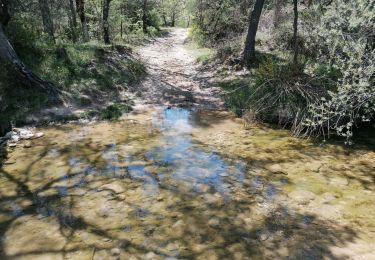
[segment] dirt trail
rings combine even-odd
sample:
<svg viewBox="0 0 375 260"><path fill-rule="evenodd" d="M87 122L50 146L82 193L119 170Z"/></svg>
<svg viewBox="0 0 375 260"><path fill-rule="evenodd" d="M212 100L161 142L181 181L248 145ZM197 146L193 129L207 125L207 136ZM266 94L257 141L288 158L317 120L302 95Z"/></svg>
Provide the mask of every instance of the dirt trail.
<svg viewBox="0 0 375 260"><path fill-rule="evenodd" d="M184 47L187 37L187 29L177 28L171 31L166 37L158 38L151 43L140 49L139 53L142 60L146 63L148 74L147 78L138 86L138 90L142 95L141 99L144 103L149 104L173 106L194 107L202 109L224 110L224 105L219 97L220 89L211 85L208 81L210 77L199 71L199 64L196 63L192 52Z"/></svg>

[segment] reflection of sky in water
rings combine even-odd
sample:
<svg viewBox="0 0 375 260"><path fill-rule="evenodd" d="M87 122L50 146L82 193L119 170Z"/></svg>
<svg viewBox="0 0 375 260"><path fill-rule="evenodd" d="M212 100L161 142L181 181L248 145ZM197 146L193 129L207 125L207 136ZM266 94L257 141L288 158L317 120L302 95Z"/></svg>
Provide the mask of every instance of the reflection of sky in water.
<svg viewBox="0 0 375 260"><path fill-rule="evenodd" d="M154 196L158 194L159 190L158 183L169 186L182 185L194 191L199 192L206 190L201 184L209 185L210 189L221 193L228 196L232 188L242 185L246 164L239 160L224 159L214 151L210 151L193 142L191 134L195 123L193 111L181 108L165 109L162 113L154 113L152 117L152 127L160 129L163 134L158 145L143 153L139 154L137 150L133 146L125 144L118 145L114 142L106 147L101 156L106 162L106 166L99 171L94 167L90 166L85 168L86 163L76 158L69 158L69 165L74 169L73 171L82 173L81 180L75 183L76 188L84 185L84 181L85 175L94 174L117 177L121 175L129 177L139 182L142 182L142 188L145 196ZM62 187L58 187L57 190L60 196L66 196L68 191ZM128 165L125 169L119 165L121 159ZM157 172L150 172L148 168L150 162ZM125 160L120 158L126 154Z"/></svg>
<svg viewBox="0 0 375 260"><path fill-rule="evenodd" d="M205 184L209 185L221 193L229 193L231 185L227 183L229 177L237 183L243 182L246 163L239 161L224 161L219 155L212 152L205 151L204 149L193 143L191 135L192 127L191 110L178 109L168 109L164 111L164 117L153 118L153 124L161 128L163 135L160 146L154 148L146 152L145 157L157 165L163 165L167 166L171 173L164 178L169 177L184 183L199 191L199 184Z"/></svg>

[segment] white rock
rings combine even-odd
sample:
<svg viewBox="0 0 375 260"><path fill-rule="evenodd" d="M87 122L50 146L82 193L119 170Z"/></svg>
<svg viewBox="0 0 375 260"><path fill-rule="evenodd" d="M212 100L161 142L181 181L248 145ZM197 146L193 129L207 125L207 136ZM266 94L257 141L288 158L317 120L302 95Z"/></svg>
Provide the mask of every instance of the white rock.
<svg viewBox="0 0 375 260"><path fill-rule="evenodd" d="M12 134L11 139L13 142L18 142L20 140L20 136L16 135L13 135Z"/></svg>
<svg viewBox="0 0 375 260"><path fill-rule="evenodd" d="M121 251L119 248L114 248L110 250L111 254L114 256L120 255Z"/></svg>
<svg viewBox="0 0 375 260"><path fill-rule="evenodd" d="M208 221L208 225L211 227L215 227L214 228L219 226L220 224L220 223L219 219L215 218L213 218Z"/></svg>
<svg viewBox="0 0 375 260"><path fill-rule="evenodd" d="M25 148L31 148L32 147L32 143L30 141L26 141L23 146Z"/></svg>
<svg viewBox="0 0 375 260"><path fill-rule="evenodd" d="M36 135L33 137L38 138L45 136L44 135L44 133L42 132L38 132L34 134Z"/></svg>

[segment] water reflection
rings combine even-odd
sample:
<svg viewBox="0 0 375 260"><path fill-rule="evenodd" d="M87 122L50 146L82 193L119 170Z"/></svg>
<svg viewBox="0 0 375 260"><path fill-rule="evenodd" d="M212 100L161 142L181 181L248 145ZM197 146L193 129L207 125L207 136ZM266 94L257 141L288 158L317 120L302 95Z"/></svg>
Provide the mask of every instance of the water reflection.
<svg viewBox="0 0 375 260"><path fill-rule="evenodd" d="M176 108L164 110L163 116L154 116L152 122L154 127L159 127L162 131L163 135L158 146L152 148L144 154L146 159L156 166L165 166L157 173L161 182L167 183L171 179L175 180L196 191L203 191L199 188L204 184L208 184L212 188L211 192L219 192L226 196L230 195L232 183L241 184L244 178L244 174L246 169L246 163L238 160L223 159L214 151L210 151L194 143L191 136L192 128L195 123L193 120L192 112L186 109ZM228 176L232 177L230 184ZM134 170L129 167L131 173ZM143 170L138 168L138 172Z"/></svg>
<svg viewBox="0 0 375 260"><path fill-rule="evenodd" d="M306 259L317 256L335 259L328 248L337 245L345 248L345 243L356 237L354 230L320 217L327 213L336 213L338 206L330 204L337 195L329 194L324 195L324 204L319 204L321 197L318 192L294 191L296 182L309 189L317 184L310 180L307 172L297 176L279 173L280 166L275 166L275 161L285 162L286 149L270 158L270 151L263 152L247 146L251 155L265 156L265 160L248 160L239 158L239 153L230 154L204 142L199 142L194 130L205 131L209 124L194 111L176 108L153 112L146 124L134 124L126 122L102 123L88 127L72 126L60 129L55 128L46 133L46 138L32 148L15 150L13 156L17 156L17 163L8 165L0 170L0 259L43 257L47 259L65 258L74 259L129 259L134 255L141 259L164 259L170 257L189 259L251 259L255 257L279 259ZM322 175L314 172L319 178L319 190L327 185ZM304 169L293 161L287 171ZM267 138L275 143L277 138L262 133L257 139ZM228 128L218 129L217 136L221 136ZM351 189L339 187L341 194ZM365 211L372 204L363 204ZM268 164L273 165L273 171L267 169ZM255 140L248 138L247 143Z"/></svg>

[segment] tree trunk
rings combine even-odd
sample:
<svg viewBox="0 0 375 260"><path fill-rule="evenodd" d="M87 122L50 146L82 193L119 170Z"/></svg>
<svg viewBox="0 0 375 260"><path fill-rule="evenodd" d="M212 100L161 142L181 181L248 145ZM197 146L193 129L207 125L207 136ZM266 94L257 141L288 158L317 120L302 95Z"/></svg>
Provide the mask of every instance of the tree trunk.
<svg viewBox="0 0 375 260"><path fill-rule="evenodd" d="M8 0L0 0L0 63L2 71L8 71L7 67L25 79L25 86L30 87L34 87L39 88L48 93L50 103L61 103L61 99L59 97L59 93L51 83L42 80L28 69L22 62L18 57L15 51L9 41L4 31L4 28L8 23L11 18L8 11ZM8 119L2 117L0 121L0 136L11 130L11 124ZM5 108L4 104L0 108L0 113L3 114ZM5 101L1 99L4 97L0 97L2 105Z"/></svg>
<svg viewBox="0 0 375 260"><path fill-rule="evenodd" d="M191 27L190 26L190 22L191 18L190 15L188 15L187 28Z"/></svg>
<svg viewBox="0 0 375 260"><path fill-rule="evenodd" d="M88 42L89 40L88 26L87 24L85 12L85 4L84 0L76 0L76 5L77 11L79 15L81 23L83 36L83 40L84 42Z"/></svg>
<svg viewBox="0 0 375 260"><path fill-rule="evenodd" d="M175 14L173 11L171 18L171 27L175 27Z"/></svg>
<svg viewBox="0 0 375 260"><path fill-rule="evenodd" d="M248 32L245 44L245 50L244 48L243 58L245 65L249 66L249 65L255 61L255 42L259 21L263 7L265 0L256 0L253 11L252 11L250 19Z"/></svg>
<svg viewBox="0 0 375 260"><path fill-rule="evenodd" d="M76 30L77 26L77 22L76 11L74 6L74 2L73 0L69 0L69 6L71 21L71 33L73 42L76 42L77 40Z"/></svg>
<svg viewBox="0 0 375 260"><path fill-rule="evenodd" d="M165 13L163 13L162 16L164 26L167 27L168 25Z"/></svg>
<svg viewBox="0 0 375 260"><path fill-rule="evenodd" d="M148 20L147 11L147 0L143 0L143 13L142 18L143 28L143 32L146 33L147 33Z"/></svg>
<svg viewBox="0 0 375 260"><path fill-rule="evenodd" d="M7 25L10 19L10 15L8 11L8 4L9 6L8 0L0 0L0 27L1 25L5 26Z"/></svg>
<svg viewBox="0 0 375 260"><path fill-rule="evenodd" d="M103 35L104 43L106 44L110 44L109 29L108 17L109 15L109 9L111 0L104 0L103 3Z"/></svg>
<svg viewBox="0 0 375 260"><path fill-rule="evenodd" d="M42 16L44 30L50 37L53 41L55 44L54 29L53 22L51 16L49 5L47 0L39 0L39 6Z"/></svg>
<svg viewBox="0 0 375 260"><path fill-rule="evenodd" d="M274 15L274 29L280 28L279 27L281 18L282 6L282 0L275 0Z"/></svg>
<svg viewBox="0 0 375 260"><path fill-rule="evenodd" d="M294 9L293 7L294 12L294 16L293 31L293 47L294 53L293 60L294 64L297 64L298 62L298 0L293 0Z"/></svg>
<svg viewBox="0 0 375 260"><path fill-rule="evenodd" d="M44 90L49 96L51 103L60 102L58 90L57 92L56 88L52 84L41 79L26 67L24 63L20 60L4 32L2 25L0 23L0 63L4 66L8 66L24 79L28 83L28 87L35 87Z"/></svg>

